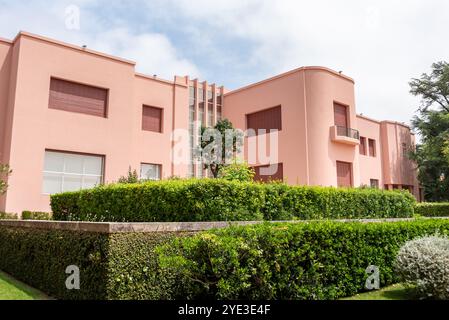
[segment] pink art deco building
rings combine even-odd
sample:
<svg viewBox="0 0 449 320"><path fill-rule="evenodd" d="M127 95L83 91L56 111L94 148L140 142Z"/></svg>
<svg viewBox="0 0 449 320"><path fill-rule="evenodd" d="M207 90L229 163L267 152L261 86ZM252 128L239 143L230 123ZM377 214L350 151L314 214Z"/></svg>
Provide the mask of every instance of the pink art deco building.
<svg viewBox="0 0 449 320"><path fill-rule="evenodd" d="M276 163L255 159L254 165L259 179L283 179L290 184L332 186L341 187L366 185L386 189L408 189L419 199L421 193L412 162L406 158L408 150L414 146L414 136L406 125L391 121L378 121L357 114L354 95L354 80L324 67L303 67L230 92L223 87L178 76L171 81L136 73L134 62L28 33L20 32L13 41L0 39L0 163L8 163L14 171L8 180L9 188L6 194L0 197L0 211L20 213L24 210L49 211L49 194L89 188L104 182L112 182L125 175L130 167L138 170L143 179L160 179L172 176L190 176L203 177L208 175L196 161L181 163L175 161L173 132L182 129L188 133L189 154L196 147L198 122L211 127L221 118L228 118L238 129L277 130L278 140ZM261 175L267 165L278 169L270 176ZM260 139L260 135L246 137L248 146L253 139ZM245 157L252 156L246 147ZM273 133L267 133L267 142Z"/></svg>

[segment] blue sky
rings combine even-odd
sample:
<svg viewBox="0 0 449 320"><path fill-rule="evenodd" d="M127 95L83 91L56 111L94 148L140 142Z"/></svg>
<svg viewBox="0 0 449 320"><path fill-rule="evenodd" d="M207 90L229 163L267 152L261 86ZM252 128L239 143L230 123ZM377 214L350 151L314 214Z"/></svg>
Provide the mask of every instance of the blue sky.
<svg viewBox="0 0 449 320"><path fill-rule="evenodd" d="M420 102L409 94L408 81L429 70L431 63L441 60L449 60L449 42L447 38L447 22L449 18L449 1L443 0L363 0L321 0L309 1L287 0L237 0L217 1L195 0L149 0L115 1L96 0L24 1L0 0L0 37L13 38L20 29L102 51L136 61L138 71L171 79L176 75L189 75L233 89L303 65L321 65L340 71L356 80L357 111L371 117L409 122ZM73 8L79 9L79 28L67 27L67 18L73 18Z"/></svg>

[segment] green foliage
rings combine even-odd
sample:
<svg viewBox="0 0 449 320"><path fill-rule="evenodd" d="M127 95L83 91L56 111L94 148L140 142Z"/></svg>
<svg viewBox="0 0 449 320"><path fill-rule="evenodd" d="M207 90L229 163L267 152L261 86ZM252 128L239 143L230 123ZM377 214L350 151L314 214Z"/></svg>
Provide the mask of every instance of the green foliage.
<svg viewBox="0 0 449 320"><path fill-rule="evenodd" d="M140 182L139 177L139 176L136 170L132 170L131 167L129 167L128 174L125 178L125 176L120 177L118 181L119 184L133 184L138 183Z"/></svg>
<svg viewBox="0 0 449 320"><path fill-rule="evenodd" d="M0 210L0 220L16 220L18 219L18 215L14 213L9 213L1 212Z"/></svg>
<svg viewBox="0 0 449 320"><path fill-rule="evenodd" d="M22 214L22 220L52 220L52 218L51 213L45 212L37 212L27 211L23 211Z"/></svg>
<svg viewBox="0 0 449 320"><path fill-rule="evenodd" d="M265 224L247 227L236 227L202 233L189 238L177 239L156 249L161 268L178 279L174 299L212 299L237 300L241 299L262 300L273 299L292 300L312 300L335 299L350 296L364 291L365 282L368 276L365 271L368 266L375 265L381 269L380 279L382 287L397 282L394 267L395 259L400 247L407 241L423 235L439 232L443 234L449 234L449 221L426 220L419 221L388 223L373 223L367 224L355 223L317 222L297 224Z"/></svg>
<svg viewBox="0 0 449 320"><path fill-rule="evenodd" d="M410 193L403 191L385 191L374 189L344 189L317 187L290 186L281 183L263 184L216 179L156 181L139 184L118 184L98 187L93 189L55 195L51 196L51 205L55 220L127 222L165 222L188 221L223 221L315 219L399 218L404 217L412 217L415 200Z"/></svg>
<svg viewBox="0 0 449 320"><path fill-rule="evenodd" d="M108 260L107 262L108 236L103 234L53 230L22 228L16 228L0 226L0 269L33 287L42 291L55 298L64 299L107 299L107 290ZM65 272L66 268L71 265L79 266L81 272L80 283L81 290L67 290L65 283L68 276Z"/></svg>
<svg viewBox="0 0 449 320"><path fill-rule="evenodd" d="M448 217L449 215L449 203L418 203L415 207L415 213L425 217Z"/></svg>
<svg viewBox="0 0 449 320"><path fill-rule="evenodd" d="M55 220L106 221L131 222L210 221L262 220L261 209L264 198L263 189L254 184L236 182L211 179L176 180L147 182L140 184L118 185L111 185L78 192L55 195L51 197L51 205Z"/></svg>
<svg viewBox="0 0 449 320"><path fill-rule="evenodd" d="M412 122L414 128L421 135L422 143L418 145L415 152L412 152L412 159L416 161L419 169L419 180L424 189L426 201L449 201L449 64L446 62L439 62L432 65L432 70L431 74L424 74L418 79L414 79L410 82L411 90L411 94L422 97L422 104L419 110L419 114L415 116Z"/></svg>
<svg viewBox="0 0 449 320"><path fill-rule="evenodd" d="M177 233L125 233L109 234L8 227L0 226L0 269L12 275L16 278L36 288L57 299L80 300L159 299L168 299L175 294L173 292L177 287L175 275L166 274L157 264L157 256L154 251L155 246L165 243L174 237ZM65 283L68 276L65 272L68 265L75 265L79 267L81 276L80 290L67 290ZM178 236L189 236L188 232Z"/></svg>
<svg viewBox="0 0 449 320"><path fill-rule="evenodd" d="M249 182L253 181L255 174L254 169L249 166L246 162L239 162L236 160L231 164L221 168L219 172L219 177L225 180L245 182Z"/></svg>
<svg viewBox="0 0 449 320"><path fill-rule="evenodd" d="M9 166L9 165L0 164L0 196L4 194L6 191L8 186L6 181L5 181L8 176L12 173L12 171Z"/></svg>
<svg viewBox="0 0 449 320"><path fill-rule="evenodd" d="M227 119L222 119L224 120L218 121L214 128L201 127L200 132L202 138L198 152L204 164L204 169L209 169L215 178L217 178L221 169L229 164L234 157L235 153L238 153L243 144L243 132L234 128L232 123Z"/></svg>

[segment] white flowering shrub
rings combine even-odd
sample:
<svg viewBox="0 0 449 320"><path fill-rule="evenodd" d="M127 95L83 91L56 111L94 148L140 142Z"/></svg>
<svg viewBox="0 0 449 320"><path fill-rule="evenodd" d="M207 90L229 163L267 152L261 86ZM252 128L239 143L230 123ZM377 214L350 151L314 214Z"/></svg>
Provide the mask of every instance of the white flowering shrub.
<svg viewBox="0 0 449 320"><path fill-rule="evenodd" d="M395 266L401 280L408 284L415 286L419 295L424 298L441 299L449 300L449 238L438 236L430 236L407 242L400 250L397 256Z"/></svg>

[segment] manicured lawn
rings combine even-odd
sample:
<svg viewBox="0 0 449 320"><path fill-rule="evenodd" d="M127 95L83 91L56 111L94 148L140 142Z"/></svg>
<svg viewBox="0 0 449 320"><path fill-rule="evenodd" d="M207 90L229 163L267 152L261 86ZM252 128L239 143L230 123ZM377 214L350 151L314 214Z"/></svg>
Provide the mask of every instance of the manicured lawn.
<svg viewBox="0 0 449 320"><path fill-rule="evenodd" d="M356 295L352 297L343 299L341 300L414 300L416 299L414 294L413 289L409 289L400 284L396 284L386 288L379 290Z"/></svg>
<svg viewBox="0 0 449 320"><path fill-rule="evenodd" d="M39 291L28 286L16 280L10 276L0 271L0 300L45 300L49 299L48 297Z"/></svg>

